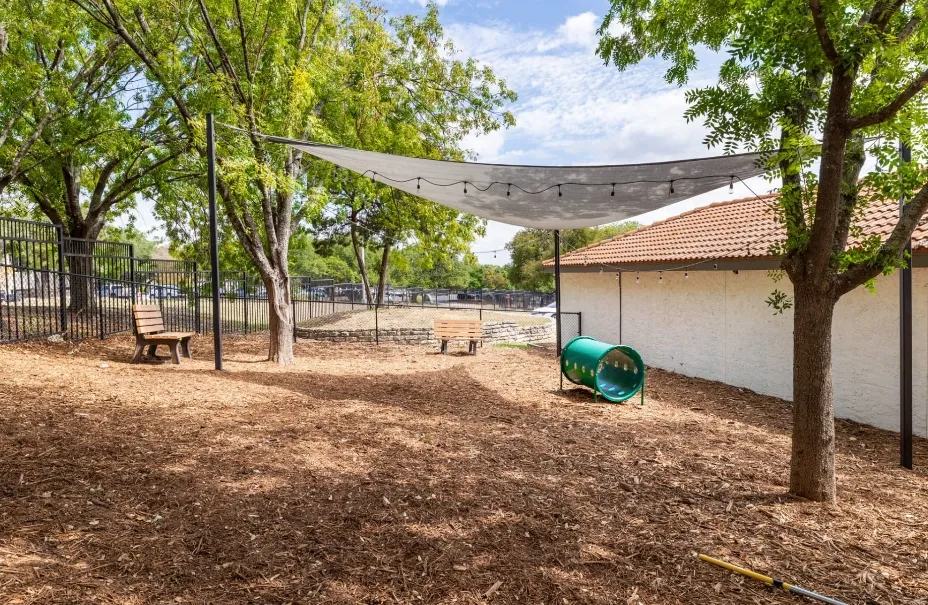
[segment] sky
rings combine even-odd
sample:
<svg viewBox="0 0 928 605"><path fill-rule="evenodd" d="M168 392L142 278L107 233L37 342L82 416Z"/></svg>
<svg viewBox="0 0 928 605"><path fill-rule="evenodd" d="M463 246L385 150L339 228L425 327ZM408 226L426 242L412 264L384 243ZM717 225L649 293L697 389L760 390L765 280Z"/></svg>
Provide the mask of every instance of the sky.
<svg viewBox="0 0 928 605"><path fill-rule="evenodd" d="M706 131L700 123L685 123L685 90L669 84L663 78L667 63L651 59L623 72L603 62L595 53L597 30L609 4L606 0L438 0L442 24L462 57L473 57L494 69L519 96L519 100L507 108L515 115L516 125L510 129L466 138L465 145L480 162L549 165L616 164L663 161L720 154L702 144ZM727 187L633 219L645 224L666 218L700 205L769 191L773 186L760 177L738 185L731 196ZM504 246L520 228L490 221L486 235L471 246L481 263L505 265L511 259ZM698 87L714 83L723 56L707 52L699 55L699 67L687 86ZM390 14L424 13L426 0L384 0ZM160 230L148 204L142 203L136 211L135 221L138 228Z"/></svg>
<svg viewBox="0 0 928 605"><path fill-rule="evenodd" d="M438 2L445 33L455 43L462 57L473 57L494 69L520 97L509 109L515 115L516 127L465 140L466 147L476 153L478 162L553 165L616 164L663 161L721 154L701 143L707 132L700 123L685 123L685 90L667 83L663 76L668 64L653 59L622 72L595 56L596 32L610 3L598 0L442 0ZM503 247L520 228L490 221L486 235L471 247L482 263L505 264L511 259ZM660 220L701 205L732 198L727 187L634 219L644 224ZM688 85L696 88L715 82L722 55L705 52ZM389 0L387 9L395 14L424 11L425 0ZM762 194L773 187L761 177L747 182L750 189ZM751 196L749 188L738 184L733 197Z"/></svg>

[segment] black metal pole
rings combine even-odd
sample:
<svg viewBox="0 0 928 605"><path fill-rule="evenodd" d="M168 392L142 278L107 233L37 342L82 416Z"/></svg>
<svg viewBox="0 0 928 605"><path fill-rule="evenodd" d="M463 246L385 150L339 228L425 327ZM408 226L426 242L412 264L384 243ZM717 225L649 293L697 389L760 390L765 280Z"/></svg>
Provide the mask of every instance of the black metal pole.
<svg viewBox="0 0 928 605"><path fill-rule="evenodd" d="M216 194L215 153L214 123L213 116L210 112L206 117L207 137L208 187L210 239L211 284L215 369L223 370L219 283L218 234L217 221Z"/></svg>
<svg viewBox="0 0 928 605"><path fill-rule="evenodd" d="M905 246L905 263L900 275L900 464L907 469L913 469L913 388L912 379L913 375L912 312L911 238ZM905 143L900 142L899 151L901 160L906 163L911 162L911 151ZM900 216L906 200L904 196L900 201Z"/></svg>
<svg viewBox="0 0 928 605"><path fill-rule="evenodd" d="M556 339L556 345L557 355L560 356L562 351L561 308L561 282L560 259L560 234L559 230L554 230L555 264L555 295Z"/></svg>

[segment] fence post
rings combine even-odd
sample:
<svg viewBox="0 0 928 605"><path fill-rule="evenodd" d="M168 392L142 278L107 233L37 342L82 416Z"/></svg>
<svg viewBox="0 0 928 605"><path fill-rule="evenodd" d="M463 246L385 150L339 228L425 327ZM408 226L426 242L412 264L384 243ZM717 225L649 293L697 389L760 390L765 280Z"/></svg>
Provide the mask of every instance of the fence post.
<svg viewBox="0 0 928 605"><path fill-rule="evenodd" d="M248 315L248 301L247 278L245 273L243 270L242 275L242 297L244 312L244 332L246 336L248 333L249 313Z"/></svg>
<svg viewBox="0 0 928 605"><path fill-rule="evenodd" d="M66 332L68 328L67 323L68 318L67 301L65 263L65 252L63 227L56 224L58 251L58 267L59 279L58 283L60 311L60 325L62 333Z"/></svg>
<svg viewBox="0 0 928 605"><path fill-rule="evenodd" d="M583 335L582 332L582 312L578 312L577 314L578 320L578 336Z"/></svg>
<svg viewBox="0 0 928 605"><path fill-rule="evenodd" d="M195 327L195 332L200 335L201 331L200 304L199 282L198 273L198 263L194 260L193 265L194 298L194 305L195 319L194 323Z"/></svg>
<svg viewBox="0 0 928 605"><path fill-rule="evenodd" d="M91 279L95 279L97 284L97 304L99 312L98 314L99 320L99 336L101 340L105 339L104 323L103 300L101 279L97 276L95 276Z"/></svg>
<svg viewBox="0 0 928 605"><path fill-rule="evenodd" d="M380 305L378 301L374 306L375 312L375 344L379 345L379 308Z"/></svg>
<svg viewBox="0 0 928 605"><path fill-rule="evenodd" d="M131 286L132 304L136 304L137 300L136 268L134 249L134 244L129 243L130 269L130 280Z"/></svg>

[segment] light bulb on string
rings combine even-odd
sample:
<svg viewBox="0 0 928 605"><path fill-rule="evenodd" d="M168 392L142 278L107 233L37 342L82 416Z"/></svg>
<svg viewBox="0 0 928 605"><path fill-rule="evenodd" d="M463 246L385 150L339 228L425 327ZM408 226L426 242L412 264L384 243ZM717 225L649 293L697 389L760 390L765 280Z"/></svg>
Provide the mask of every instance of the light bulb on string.
<svg viewBox="0 0 928 605"><path fill-rule="evenodd" d="M688 279L688 271L685 271L685 276L684 274L685 279Z"/></svg>
<svg viewBox="0 0 928 605"><path fill-rule="evenodd" d="M734 181L734 177L732 174L730 182L729 194L733 194L734 193L734 189L733 185Z"/></svg>
<svg viewBox="0 0 928 605"><path fill-rule="evenodd" d="M675 193L674 184L674 180L671 180L670 183L670 193L673 194Z"/></svg>
<svg viewBox="0 0 928 605"><path fill-rule="evenodd" d="M507 184L507 191L506 193L507 197L510 197L511 185L512 184Z"/></svg>
<svg viewBox="0 0 928 605"><path fill-rule="evenodd" d="M466 196L467 192L467 183L468 182L464 181L464 193Z"/></svg>
<svg viewBox="0 0 928 605"><path fill-rule="evenodd" d="M619 281L620 279L620 272L616 272L616 280Z"/></svg>
<svg viewBox="0 0 928 605"><path fill-rule="evenodd" d="M660 271L659 274L659 282L663 283L663 271Z"/></svg>
<svg viewBox="0 0 928 605"><path fill-rule="evenodd" d="M640 283L640 272L636 272L636 283Z"/></svg>
<svg viewBox="0 0 928 605"><path fill-rule="evenodd" d="M601 265L599 273L602 274L604 271L604 267L602 266Z"/></svg>
<svg viewBox="0 0 928 605"><path fill-rule="evenodd" d="M558 187L558 197L562 197L561 185L560 184L556 187Z"/></svg>
<svg viewBox="0 0 928 605"><path fill-rule="evenodd" d="M612 189L611 196L614 197L615 195L615 189L616 183L612 183Z"/></svg>
<svg viewBox="0 0 928 605"><path fill-rule="evenodd" d="M421 178L417 177L417 190L421 189Z"/></svg>
<svg viewBox="0 0 928 605"><path fill-rule="evenodd" d="M718 269L718 265L716 262L713 267L713 268L717 270Z"/></svg>

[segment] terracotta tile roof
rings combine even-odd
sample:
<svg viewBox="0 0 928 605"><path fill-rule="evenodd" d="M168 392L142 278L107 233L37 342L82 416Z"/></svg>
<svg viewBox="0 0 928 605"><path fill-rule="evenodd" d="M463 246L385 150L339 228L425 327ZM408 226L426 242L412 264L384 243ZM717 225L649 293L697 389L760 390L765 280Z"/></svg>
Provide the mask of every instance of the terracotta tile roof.
<svg viewBox="0 0 928 605"><path fill-rule="evenodd" d="M776 193L763 196L739 199L711 204L568 253L561 256L561 267L608 264L613 265L710 260L770 259L771 246L784 238L783 228L774 221L771 206L775 202ZM863 238L874 234L887 237L898 219L898 201L871 202L856 222L863 230ZM913 248L928 248L928 225L923 221L913 234ZM544 262L545 267L553 267L553 258ZM852 238L851 245L861 240Z"/></svg>

